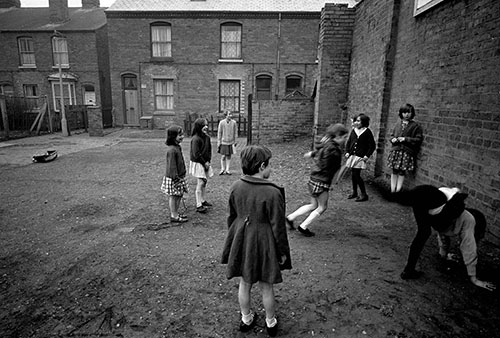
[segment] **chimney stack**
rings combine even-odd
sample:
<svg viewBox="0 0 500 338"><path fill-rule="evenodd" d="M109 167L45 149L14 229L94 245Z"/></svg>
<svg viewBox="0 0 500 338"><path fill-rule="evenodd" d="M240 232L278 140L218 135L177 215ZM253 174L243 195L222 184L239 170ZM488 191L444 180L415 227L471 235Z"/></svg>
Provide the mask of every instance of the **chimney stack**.
<svg viewBox="0 0 500 338"><path fill-rule="evenodd" d="M0 8L7 8L14 7L19 8L21 7L20 0L0 0Z"/></svg>
<svg viewBox="0 0 500 338"><path fill-rule="evenodd" d="M59 23L67 21L69 19L68 6L68 0L49 0L49 4L50 20L53 23Z"/></svg>
<svg viewBox="0 0 500 338"><path fill-rule="evenodd" d="M84 9L88 9L99 8L100 6L100 0L82 0L82 8Z"/></svg>

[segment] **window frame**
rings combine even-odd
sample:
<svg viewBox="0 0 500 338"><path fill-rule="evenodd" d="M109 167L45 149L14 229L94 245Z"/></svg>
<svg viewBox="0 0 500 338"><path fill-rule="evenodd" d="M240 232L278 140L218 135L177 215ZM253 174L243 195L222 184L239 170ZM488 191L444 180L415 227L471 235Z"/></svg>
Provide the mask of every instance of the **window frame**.
<svg viewBox="0 0 500 338"><path fill-rule="evenodd" d="M66 85L67 87L67 91L69 95L67 99L65 96L65 102L68 102L67 106L68 105L75 105L76 103L76 96L75 83L72 81L62 81L63 89ZM56 86L59 86L59 81L51 81L52 99L54 110L55 112L59 112L60 110L58 105L57 102L60 101L60 90L58 87L56 91Z"/></svg>
<svg viewBox="0 0 500 338"><path fill-rule="evenodd" d="M39 98L39 94L38 85L36 84L23 84L23 93L25 98ZM28 93L27 95L28 89L30 89L29 91L31 92L29 96Z"/></svg>
<svg viewBox="0 0 500 338"><path fill-rule="evenodd" d="M442 2L447 0L414 0L414 12L413 16L415 17L420 14L426 11Z"/></svg>
<svg viewBox="0 0 500 338"><path fill-rule="evenodd" d="M255 96L256 100L272 100L272 92L273 78L271 75L267 74L260 74L256 76L255 81ZM268 91L259 88L259 80L269 80L269 86ZM259 93L265 93L263 92L268 92L269 96L269 98L262 98Z"/></svg>
<svg viewBox="0 0 500 338"><path fill-rule="evenodd" d="M26 36L22 36L17 39L18 43L19 61L19 66L25 68L36 68L36 59L35 55L34 42L32 37ZM25 56L33 60L25 60ZM23 47L28 47L28 50L23 50ZM22 42L26 42L25 46Z"/></svg>
<svg viewBox="0 0 500 338"><path fill-rule="evenodd" d="M172 58L172 25L167 22L155 22L150 24L150 38L151 58L158 59L167 59ZM162 40L154 41L155 35L153 30L159 27L163 27L167 28L167 32L166 41L160 41ZM155 55L155 46L161 47L162 46L166 46L167 52L168 55L162 56L164 55Z"/></svg>
<svg viewBox="0 0 500 338"><path fill-rule="evenodd" d="M220 112L229 110L233 113L239 113L241 108L241 91L242 93L241 84L242 80L238 79L219 79L219 94L218 92L219 99L219 110ZM237 95L225 96L222 95L222 91L223 83L232 83L237 84L238 91ZM225 104L224 100L231 100L236 101L231 105L236 107L229 107ZM235 109L229 109L233 108Z"/></svg>
<svg viewBox="0 0 500 338"><path fill-rule="evenodd" d="M170 111L174 110L174 79L170 78L154 78L153 81L153 87L154 105L155 111ZM160 83L165 83L166 92L158 93L157 90L158 86L156 85ZM165 107L159 105L158 99L163 99L164 97L166 100Z"/></svg>
<svg viewBox="0 0 500 338"><path fill-rule="evenodd" d="M285 96L292 93L297 90L298 90L301 92L305 91L304 90L304 78L302 75L296 74L290 74L286 76L285 77ZM293 79L298 79L300 80L300 84L298 87L294 87L291 90L288 84L288 81Z"/></svg>
<svg viewBox="0 0 500 338"><path fill-rule="evenodd" d="M61 63L61 68L69 68L69 55L68 42L66 37L54 36L51 38L52 47L53 67L58 68L59 66L59 60L61 60L60 65ZM55 43L60 41L64 43L61 44ZM59 47L63 47L60 51Z"/></svg>
<svg viewBox="0 0 500 338"><path fill-rule="evenodd" d="M11 83L7 82L2 82L4 83L0 83L0 95L9 96L14 96L14 87ZM6 91L6 87L10 87L11 90L10 91Z"/></svg>
<svg viewBox="0 0 500 338"><path fill-rule="evenodd" d="M239 61L242 60L242 42L243 24L236 22L225 22L220 25L220 61L227 61L235 60ZM224 40L228 38L224 36L224 29L228 27L237 27L239 31L239 40L236 41ZM226 51L230 48L224 48L229 46L233 44L236 51L235 55L231 55Z"/></svg>

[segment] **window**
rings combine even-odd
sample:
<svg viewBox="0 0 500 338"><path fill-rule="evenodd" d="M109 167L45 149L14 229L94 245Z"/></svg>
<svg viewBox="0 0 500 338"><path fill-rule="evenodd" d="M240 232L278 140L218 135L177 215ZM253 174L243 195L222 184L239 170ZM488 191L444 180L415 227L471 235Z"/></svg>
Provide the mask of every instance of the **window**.
<svg viewBox="0 0 500 338"><path fill-rule="evenodd" d="M0 94L8 96L13 96L14 94L14 89L12 85L7 83L2 83L4 84L0 84Z"/></svg>
<svg viewBox="0 0 500 338"><path fill-rule="evenodd" d="M235 23L226 23L221 25L221 59L241 59L242 25Z"/></svg>
<svg viewBox="0 0 500 338"><path fill-rule="evenodd" d="M219 83L219 111L224 111L228 110L232 112L240 112L240 81L236 80L221 80Z"/></svg>
<svg viewBox="0 0 500 338"><path fill-rule="evenodd" d="M60 65L65 68L69 67L69 58L68 53L67 42L66 38L60 37L53 37L52 40L53 60L53 64L56 68Z"/></svg>
<svg viewBox="0 0 500 338"><path fill-rule="evenodd" d="M96 98L95 89L93 85L85 85L83 86L84 92L84 105L96 105Z"/></svg>
<svg viewBox="0 0 500 338"><path fill-rule="evenodd" d="M256 99L259 100L271 100L271 93L272 77L268 75L261 75L256 77Z"/></svg>
<svg viewBox="0 0 500 338"><path fill-rule="evenodd" d="M24 96L27 98L39 97L38 96L38 89L36 84L27 84L23 85Z"/></svg>
<svg viewBox="0 0 500 338"><path fill-rule="evenodd" d="M416 16L421 13L422 13L438 4L445 0L414 0L414 16Z"/></svg>
<svg viewBox="0 0 500 338"><path fill-rule="evenodd" d="M34 46L32 38L28 37L22 37L18 39L18 44L20 61L20 65L26 67L36 67L35 58Z"/></svg>
<svg viewBox="0 0 500 338"><path fill-rule="evenodd" d="M152 57L172 57L171 50L172 46L171 45L171 24L157 23L152 25L151 26L151 39Z"/></svg>
<svg viewBox="0 0 500 338"><path fill-rule="evenodd" d="M65 105L75 105L76 101L75 88L74 83L70 82L63 82L62 86L63 88L63 96ZM54 110L58 112L60 109L60 103L61 99L60 92L60 86L58 81L52 81L52 86L53 100Z"/></svg>
<svg viewBox="0 0 500 338"><path fill-rule="evenodd" d="M302 92L302 77L298 75L291 75L286 77L286 86L285 95L291 94L292 93L296 91Z"/></svg>
<svg viewBox="0 0 500 338"><path fill-rule="evenodd" d="M154 80L154 85L155 107L156 110L174 110L173 97L173 80L160 79L162 80Z"/></svg>

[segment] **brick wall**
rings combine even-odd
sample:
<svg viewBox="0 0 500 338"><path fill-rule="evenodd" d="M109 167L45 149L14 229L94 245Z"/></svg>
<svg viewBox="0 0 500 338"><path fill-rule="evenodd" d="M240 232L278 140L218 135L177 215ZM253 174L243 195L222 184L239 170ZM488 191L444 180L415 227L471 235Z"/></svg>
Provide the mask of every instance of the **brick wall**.
<svg viewBox="0 0 500 338"><path fill-rule="evenodd" d="M387 180L390 174L386 164L389 147L388 134L398 119L397 113L400 106L408 101L417 108L416 121L423 125L425 138L419 159L416 176L406 180L407 185L430 184L438 186L457 186L469 194L468 205L479 209L487 215L489 226L489 239L500 244L500 219L498 211L500 207L500 94L500 2L493 0L468 1L464 0L445 1L418 16L413 18L413 2L363 0L357 8L349 93L349 113L368 112L374 121L372 127L379 140L379 148L377 154L377 169L374 173ZM398 33L394 39L394 22ZM389 48L395 48L393 55Z"/></svg>
<svg viewBox="0 0 500 338"><path fill-rule="evenodd" d="M285 142L301 136L312 136L313 127L313 122L314 102L308 99L289 99L291 100L271 101L273 100L263 101L252 101L252 143L257 144L264 144L276 142Z"/></svg>
<svg viewBox="0 0 500 338"><path fill-rule="evenodd" d="M140 82L139 91L141 116L154 116L154 128L164 128L165 123L180 123L186 112L199 113L212 113L219 110L218 100L219 80L224 79L240 80L242 84L241 99L241 112L246 115L248 110L247 97L253 92L255 76L264 73L272 76L272 94L280 100L285 94L285 77L293 73L303 76L305 93L311 96L314 86L317 66L316 61L319 15L305 15L300 18L284 15L279 17L277 13L255 17L241 16L235 17L209 16L179 18L131 17L124 18L108 15L108 31L110 42L110 51L113 104L115 109L115 120L118 125L123 124L123 103L121 81L122 74L130 72L137 75ZM242 24L242 63L229 63L219 62L220 50L220 24L224 22L237 22ZM167 62L158 62L150 58L150 24L158 21L169 22L172 26L172 59ZM162 76L171 77L174 81L174 111L158 112L154 110L152 79Z"/></svg>
<svg viewBox="0 0 500 338"><path fill-rule="evenodd" d="M315 129L320 133L328 125L332 123L346 123L347 118L346 111L346 105L348 98L348 91L351 57L352 38L355 15L355 11L345 5L326 4L321 15L320 34L319 39L320 43L319 54L319 70L320 74L318 78L315 114Z"/></svg>

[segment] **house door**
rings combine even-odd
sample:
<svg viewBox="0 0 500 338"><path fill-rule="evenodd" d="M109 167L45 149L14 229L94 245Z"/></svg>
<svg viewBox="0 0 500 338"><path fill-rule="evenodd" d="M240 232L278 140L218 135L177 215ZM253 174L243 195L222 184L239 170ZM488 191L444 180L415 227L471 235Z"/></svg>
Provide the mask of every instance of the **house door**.
<svg viewBox="0 0 500 338"><path fill-rule="evenodd" d="M139 125L139 121L140 115L138 108L137 77L134 75L124 75L122 79L123 88L124 96L124 124L131 125Z"/></svg>

